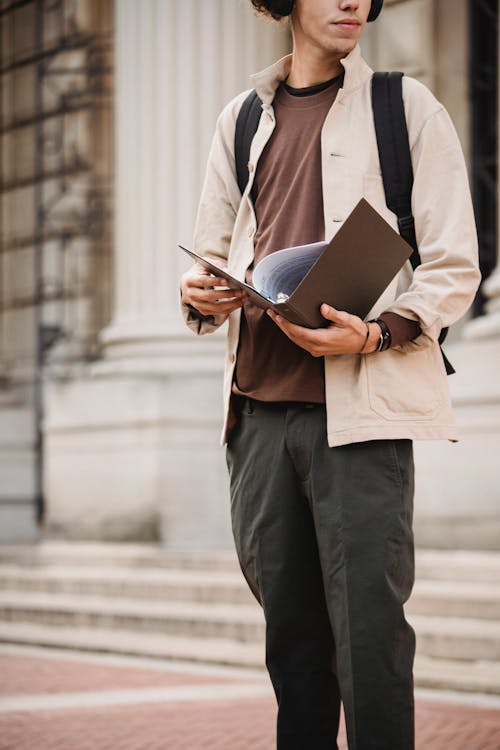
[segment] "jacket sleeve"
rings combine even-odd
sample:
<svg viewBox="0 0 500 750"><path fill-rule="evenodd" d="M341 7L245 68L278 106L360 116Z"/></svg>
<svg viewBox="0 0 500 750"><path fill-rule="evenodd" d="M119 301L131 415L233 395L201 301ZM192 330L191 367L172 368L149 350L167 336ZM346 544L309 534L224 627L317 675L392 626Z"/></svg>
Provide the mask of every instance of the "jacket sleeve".
<svg viewBox="0 0 500 750"><path fill-rule="evenodd" d="M194 250L200 255L212 258L219 266L227 263L232 234L241 198L235 175L234 143L235 121L242 102L248 92L244 92L230 102L224 109L218 119L209 154L204 183L199 204L193 242ZM227 314L205 317L199 314L189 306L181 303L181 310L185 321L189 328L199 335L213 332L223 324L227 318Z"/></svg>
<svg viewBox="0 0 500 750"><path fill-rule="evenodd" d="M473 299L479 283L477 236L466 168L460 142L447 111L440 105L424 122L412 145L412 158L414 173L412 204L421 264L415 271L409 288L397 298L388 310L418 322L422 332L416 339L396 347L402 351L411 351L436 342L442 328L449 326L465 314Z"/></svg>

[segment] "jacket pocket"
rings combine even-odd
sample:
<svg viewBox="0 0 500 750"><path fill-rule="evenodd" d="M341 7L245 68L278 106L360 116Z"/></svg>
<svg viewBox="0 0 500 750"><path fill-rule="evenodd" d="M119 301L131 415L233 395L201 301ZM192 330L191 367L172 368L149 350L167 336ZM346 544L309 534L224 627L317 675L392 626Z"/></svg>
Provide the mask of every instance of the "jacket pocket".
<svg viewBox="0 0 500 750"><path fill-rule="evenodd" d="M386 419L397 421L414 420L432 420L442 408L445 401L447 384L443 377L440 362L436 360L435 347L428 347L410 354L406 354L393 350L364 357L366 372L369 403L371 410Z"/></svg>

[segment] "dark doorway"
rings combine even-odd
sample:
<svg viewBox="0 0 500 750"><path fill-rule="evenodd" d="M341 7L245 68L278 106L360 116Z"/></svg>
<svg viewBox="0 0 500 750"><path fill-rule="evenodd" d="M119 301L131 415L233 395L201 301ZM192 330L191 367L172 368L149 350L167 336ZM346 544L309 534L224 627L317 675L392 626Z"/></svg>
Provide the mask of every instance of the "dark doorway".
<svg viewBox="0 0 500 750"><path fill-rule="evenodd" d="M497 263L497 240L498 232L497 209L498 153L498 0L470 0L469 10L470 32L470 67L471 127L472 189L479 241L480 267L484 280L490 275ZM482 314L485 300L480 290L473 305L473 312L476 316Z"/></svg>

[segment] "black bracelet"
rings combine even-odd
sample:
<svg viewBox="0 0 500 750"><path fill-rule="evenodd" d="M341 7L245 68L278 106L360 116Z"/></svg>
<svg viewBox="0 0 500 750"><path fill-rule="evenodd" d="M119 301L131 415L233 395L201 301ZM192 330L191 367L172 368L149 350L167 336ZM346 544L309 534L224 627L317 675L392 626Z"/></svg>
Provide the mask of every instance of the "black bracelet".
<svg viewBox="0 0 500 750"><path fill-rule="evenodd" d="M381 330L380 341L376 351L380 352L384 351L390 348L392 343L392 338L391 333L386 323L381 318L377 318L369 321L371 323L375 323L379 326Z"/></svg>
<svg viewBox="0 0 500 750"><path fill-rule="evenodd" d="M364 342L362 347L359 352L359 354L363 354L369 338L370 332L369 326L368 323L365 323L366 327L366 333Z"/></svg>

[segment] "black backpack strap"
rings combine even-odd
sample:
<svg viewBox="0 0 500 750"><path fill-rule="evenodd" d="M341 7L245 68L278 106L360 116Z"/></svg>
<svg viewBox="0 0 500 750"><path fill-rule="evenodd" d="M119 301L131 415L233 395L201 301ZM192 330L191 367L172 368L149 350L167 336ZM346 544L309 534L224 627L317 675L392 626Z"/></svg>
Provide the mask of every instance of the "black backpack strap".
<svg viewBox="0 0 500 750"><path fill-rule="evenodd" d="M388 73L374 73L372 81L372 101L380 164L388 208L396 214L401 235L414 250L410 260L414 270L421 262L416 239L414 221L412 213L411 200L413 184L413 173L402 91L402 81L403 73L392 72Z"/></svg>
<svg viewBox="0 0 500 750"><path fill-rule="evenodd" d="M248 182L248 164L251 144L259 123L262 112L262 102L255 90L252 90L244 101L241 107L236 121L234 151L237 182L242 195Z"/></svg>
<svg viewBox="0 0 500 750"><path fill-rule="evenodd" d="M372 85L372 103L380 164L387 206L397 217L400 234L413 249L410 259L413 270L420 265L421 261L416 238L414 218L412 212L411 200L413 184L413 172L402 90L402 81L403 73L398 72L382 73L373 74ZM443 352L442 353L447 374L453 374L455 370ZM439 337L439 344L444 342L448 329L444 327Z"/></svg>

